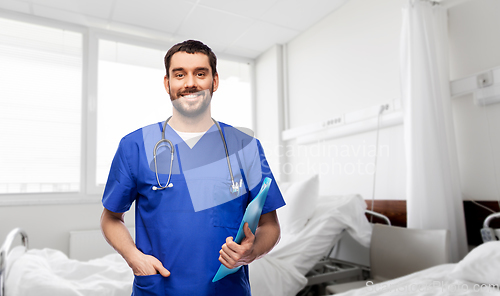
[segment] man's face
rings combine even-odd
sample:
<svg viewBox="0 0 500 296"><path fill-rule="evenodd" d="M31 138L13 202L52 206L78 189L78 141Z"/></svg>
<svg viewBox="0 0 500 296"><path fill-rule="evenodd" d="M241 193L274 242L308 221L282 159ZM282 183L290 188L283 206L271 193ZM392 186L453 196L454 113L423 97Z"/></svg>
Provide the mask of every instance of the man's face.
<svg viewBox="0 0 500 296"><path fill-rule="evenodd" d="M212 93L218 89L218 75L213 76L207 55L200 53L196 53L192 54L184 52L177 52L171 58L171 62L169 72L169 78L165 76L164 81L167 92L170 96L173 106L178 112L187 117L195 117L207 111L211 101Z"/></svg>

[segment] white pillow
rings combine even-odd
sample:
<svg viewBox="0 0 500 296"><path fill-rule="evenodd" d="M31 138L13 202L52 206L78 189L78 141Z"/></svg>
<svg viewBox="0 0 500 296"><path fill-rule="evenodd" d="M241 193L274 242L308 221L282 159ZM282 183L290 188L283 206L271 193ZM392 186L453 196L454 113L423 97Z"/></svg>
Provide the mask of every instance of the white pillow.
<svg viewBox="0 0 500 296"><path fill-rule="evenodd" d="M490 241L479 246L474 249L461 260L450 274L454 278L468 281L483 284L497 285L500 284L500 241Z"/></svg>
<svg viewBox="0 0 500 296"><path fill-rule="evenodd" d="M299 182L295 182L290 185L283 194L285 199L286 205L277 211L282 232L287 233L297 233L301 231L312 217L314 213L317 202L319 189L319 178L317 174L307 179Z"/></svg>

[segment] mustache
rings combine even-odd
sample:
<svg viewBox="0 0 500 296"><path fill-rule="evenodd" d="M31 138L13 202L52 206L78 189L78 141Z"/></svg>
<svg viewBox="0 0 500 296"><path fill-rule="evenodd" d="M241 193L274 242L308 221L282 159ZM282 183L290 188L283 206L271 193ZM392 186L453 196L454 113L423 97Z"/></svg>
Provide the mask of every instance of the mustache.
<svg viewBox="0 0 500 296"><path fill-rule="evenodd" d="M202 92L204 91L196 88L191 88L193 89L186 89L178 92L177 95L182 96L180 95L192 94L200 92Z"/></svg>
<svg viewBox="0 0 500 296"><path fill-rule="evenodd" d="M177 99L183 96L192 94L205 95L210 91L208 89L202 90L204 89L191 88L193 89L185 89L177 92Z"/></svg>

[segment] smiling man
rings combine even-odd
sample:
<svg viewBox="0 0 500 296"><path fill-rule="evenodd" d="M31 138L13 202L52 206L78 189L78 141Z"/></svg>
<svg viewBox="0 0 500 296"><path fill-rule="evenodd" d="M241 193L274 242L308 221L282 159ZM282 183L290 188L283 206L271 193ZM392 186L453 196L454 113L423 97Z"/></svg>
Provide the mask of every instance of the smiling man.
<svg viewBox="0 0 500 296"><path fill-rule="evenodd" d="M213 92L217 90L219 78L217 72L212 72L210 68L202 65L209 64L207 55L200 53L177 52L174 59L172 55L167 55L166 62L170 64L166 67L172 68L167 73L164 79L165 87L170 96L174 109L174 113L178 113L177 117L184 117L195 118L201 115L211 113L209 109Z"/></svg>
<svg viewBox="0 0 500 296"><path fill-rule="evenodd" d="M164 60L166 69L164 84L173 106L172 116L165 121L147 126L131 133L123 138L114 157L103 197L104 210L101 219L101 225L105 238L125 259L135 274L133 295L251 295L247 265L270 251L279 240L280 229L275 210L285 204L268 165L259 141L226 124L218 122L211 118L211 105L212 95L219 87L219 78L216 68L216 57L209 47L198 41L189 40L173 46L167 53ZM239 245L233 241L247 205L256 197L266 176L273 180L255 233L245 224L244 231L246 236ZM124 224L124 215L135 201L136 240L135 244ZM230 268L242 266L238 271L214 283L212 279L216 273L220 264Z"/></svg>

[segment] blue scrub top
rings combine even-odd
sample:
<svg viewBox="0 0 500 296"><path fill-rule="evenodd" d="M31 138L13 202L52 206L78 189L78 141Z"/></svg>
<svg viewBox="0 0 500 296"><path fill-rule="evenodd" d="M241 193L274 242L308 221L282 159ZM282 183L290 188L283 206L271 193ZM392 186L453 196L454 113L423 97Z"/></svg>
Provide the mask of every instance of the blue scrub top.
<svg viewBox="0 0 500 296"><path fill-rule="evenodd" d="M136 245L143 253L157 257L171 273L170 277L165 278L158 274L149 276L135 276L132 295L214 295L251 295L247 266L215 283L211 281L219 266L219 251L228 236L235 236L247 205L258 194L265 176L273 179L262 214L275 210L285 204L267 162L260 141L226 124L220 123L227 145L235 181L243 180L243 185L238 195L230 194L229 189L231 181L222 139L216 125L212 126L199 140L193 148L189 147L169 125L164 134L175 146L174 161L171 180L173 187L162 190L153 191L151 186L158 186L154 169L153 150L157 141L161 139L162 122L144 127L124 137L121 141L112 163L102 201L105 208L111 211L120 213L128 211L135 200L136 211ZM166 185L170 168L170 153L169 146L159 147L157 160L160 183Z"/></svg>

